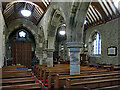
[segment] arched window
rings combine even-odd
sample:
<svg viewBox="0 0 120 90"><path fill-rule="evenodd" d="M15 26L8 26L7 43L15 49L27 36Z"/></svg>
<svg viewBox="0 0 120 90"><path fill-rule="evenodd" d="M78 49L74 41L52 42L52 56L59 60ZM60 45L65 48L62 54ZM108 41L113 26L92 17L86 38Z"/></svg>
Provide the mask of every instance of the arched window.
<svg viewBox="0 0 120 90"><path fill-rule="evenodd" d="M101 53L101 41L100 34L96 32L92 37L91 50L91 54L94 55L100 55Z"/></svg>
<svg viewBox="0 0 120 90"><path fill-rule="evenodd" d="M26 36L26 32L22 31L19 32L19 36L21 39L21 37L25 38Z"/></svg>

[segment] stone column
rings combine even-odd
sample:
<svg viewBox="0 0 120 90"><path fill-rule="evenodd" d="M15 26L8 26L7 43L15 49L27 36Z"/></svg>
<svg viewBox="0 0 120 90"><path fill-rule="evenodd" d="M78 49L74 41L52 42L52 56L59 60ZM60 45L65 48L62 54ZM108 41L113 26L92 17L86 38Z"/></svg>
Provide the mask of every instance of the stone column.
<svg viewBox="0 0 120 90"><path fill-rule="evenodd" d="M42 51L39 55L39 61L40 59L39 64L42 65L43 63L43 56Z"/></svg>
<svg viewBox="0 0 120 90"><path fill-rule="evenodd" d="M54 49L48 49L47 52L47 67L53 67L53 53Z"/></svg>
<svg viewBox="0 0 120 90"><path fill-rule="evenodd" d="M47 64L47 50L43 50L43 55L42 64Z"/></svg>
<svg viewBox="0 0 120 90"><path fill-rule="evenodd" d="M3 65L4 61L4 54L3 56L4 52L3 48L4 50L3 46L4 44L3 39L4 41L3 35L3 31L5 27L5 23L4 20L1 9L2 9L1 2L0 3L0 69Z"/></svg>
<svg viewBox="0 0 120 90"><path fill-rule="evenodd" d="M67 45L68 49L69 47L70 57L70 75L80 74L80 48L84 47L83 46L83 44L82 43L74 42L68 42Z"/></svg>

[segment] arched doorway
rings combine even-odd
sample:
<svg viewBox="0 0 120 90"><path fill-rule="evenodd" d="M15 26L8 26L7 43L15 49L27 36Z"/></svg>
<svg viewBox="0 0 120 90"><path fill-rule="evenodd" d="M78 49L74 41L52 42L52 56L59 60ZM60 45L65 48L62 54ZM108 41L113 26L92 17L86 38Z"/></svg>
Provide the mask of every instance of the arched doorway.
<svg viewBox="0 0 120 90"><path fill-rule="evenodd" d="M16 64L15 65L19 64L24 65L28 67L31 67L32 63L32 58L34 57L35 49L35 41L34 37L31 33L31 32L26 29L27 28L22 27L20 28L19 28L16 30L15 30L10 34L8 44L10 45L8 46L9 50L8 48L11 57L12 59L12 64Z"/></svg>

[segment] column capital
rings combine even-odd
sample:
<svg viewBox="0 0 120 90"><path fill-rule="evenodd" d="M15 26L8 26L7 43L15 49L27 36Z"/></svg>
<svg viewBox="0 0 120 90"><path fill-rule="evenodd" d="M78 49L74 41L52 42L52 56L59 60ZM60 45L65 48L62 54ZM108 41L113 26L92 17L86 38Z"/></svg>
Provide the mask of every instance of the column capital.
<svg viewBox="0 0 120 90"><path fill-rule="evenodd" d="M84 44L85 43L79 42L68 42L66 43L68 48L82 48Z"/></svg>
<svg viewBox="0 0 120 90"><path fill-rule="evenodd" d="M47 52L54 52L56 50L52 49L47 49Z"/></svg>

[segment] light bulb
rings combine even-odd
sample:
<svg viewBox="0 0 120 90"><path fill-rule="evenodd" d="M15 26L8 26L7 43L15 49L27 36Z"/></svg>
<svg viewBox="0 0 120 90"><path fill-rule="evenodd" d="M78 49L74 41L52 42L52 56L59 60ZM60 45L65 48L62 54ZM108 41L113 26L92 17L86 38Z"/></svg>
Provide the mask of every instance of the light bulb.
<svg viewBox="0 0 120 90"><path fill-rule="evenodd" d="M59 30L60 35L65 35L65 30L61 30L60 32Z"/></svg>
<svg viewBox="0 0 120 90"><path fill-rule="evenodd" d="M23 9L22 11L21 9L21 14L26 17L29 17L31 15L31 11L29 10L27 10Z"/></svg>

